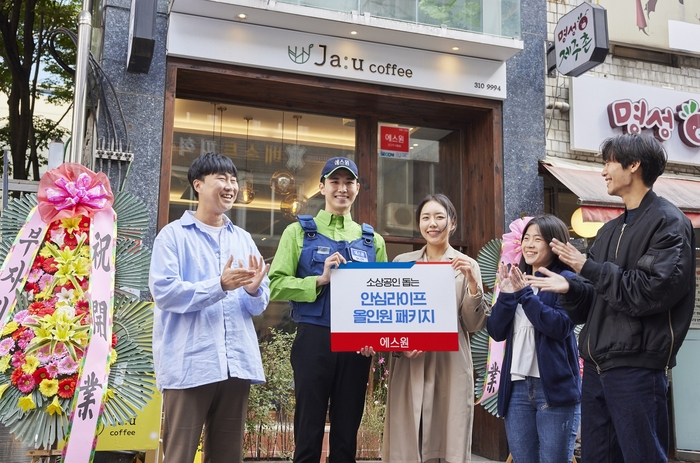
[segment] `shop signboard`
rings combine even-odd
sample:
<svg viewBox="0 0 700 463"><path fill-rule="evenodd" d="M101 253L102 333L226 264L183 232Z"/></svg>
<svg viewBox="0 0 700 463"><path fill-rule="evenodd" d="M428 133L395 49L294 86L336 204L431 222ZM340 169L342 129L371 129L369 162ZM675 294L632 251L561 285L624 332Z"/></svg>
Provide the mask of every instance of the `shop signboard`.
<svg viewBox="0 0 700 463"><path fill-rule="evenodd" d="M656 137L665 147L669 161L690 164L700 164L700 94L589 76L581 76L571 82L570 142L572 150L588 152L598 152L601 144L604 140L622 133L636 133Z"/></svg>
<svg viewBox="0 0 700 463"><path fill-rule="evenodd" d="M143 410L138 412L136 417L126 424L114 426L101 426L98 430L98 438L96 450L101 451L125 451L132 450L145 451L158 449L160 436L161 422L161 412L162 396L155 388L152 397Z"/></svg>
<svg viewBox="0 0 700 463"><path fill-rule="evenodd" d="M189 15L172 12L169 18L167 50L168 56L194 59L338 79L472 96L502 100L506 98L506 62L475 58L460 55L407 48L364 41L315 34Z"/></svg>
<svg viewBox="0 0 700 463"><path fill-rule="evenodd" d="M604 61L609 49L606 9L591 3L583 3L563 16L558 21L554 31L554 41L557 71L564 75L576 77L591 69Z"/></svg>
<svg viewBox="0 0 700 463"><path fill-rule="evenodd" d="M371 346L376 351L457 351L459 346L456 304L455 271L449 263L374 263L350 262L331 272L331 351L358 351L365 346Z"/></svg>
<svg viewBox="0 0 700 463"><path fill-rule="evenodd" d="M596 0L598 4L606 9L611 26L610 31L610 41L617 44L630 45L636 48L642 48L700 54L700 23L698 19L700 15L700 2L696 0L670 1L666 2L655 0Z"/></svg>
<svg viewBox="0 0 700 463"><path fill-rule="evenodd" d="M409 150L410 132L408 128L397 127L382 125L380 128L380 157L389 157L403 159L409 159Z"/></svg>

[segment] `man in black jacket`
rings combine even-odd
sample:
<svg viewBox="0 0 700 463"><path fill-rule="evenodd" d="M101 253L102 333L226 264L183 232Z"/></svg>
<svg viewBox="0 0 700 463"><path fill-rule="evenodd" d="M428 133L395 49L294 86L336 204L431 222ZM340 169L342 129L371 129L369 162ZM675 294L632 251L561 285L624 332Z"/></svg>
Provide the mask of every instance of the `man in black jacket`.
<svg viewBox="0 0 700 463"><path fill-rule="evenodd" d="M653 192L652 186L665 169L667 153L654 137L626 134L605 141L601 148L605 165L602 172L609 194L621 197L625 205L625 213L601 227L587 258L572 245L554 240L550 245L561 261L571 266L580 275L567 279L540 268L548 277L529 277L531 286L560 293L560 301L575 323L586 323L579 336L579 351L585 362L582 392L582 459L587 463L609 462L642 463L666 462L669 445L669 424L666 398L669 369L675 366L677 353L687 333L694 309L695 295L695 239L692 223L677 207Z"/></svg>

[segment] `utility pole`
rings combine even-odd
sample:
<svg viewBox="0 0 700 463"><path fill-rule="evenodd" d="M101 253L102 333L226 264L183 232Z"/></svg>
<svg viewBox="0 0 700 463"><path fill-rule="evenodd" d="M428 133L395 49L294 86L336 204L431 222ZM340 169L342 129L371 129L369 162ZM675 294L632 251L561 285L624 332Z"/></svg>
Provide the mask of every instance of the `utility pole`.
<svg viewBox="0 0 700 463"><path fill-rule="evenodd" d="M84 135L86 115L86 97L87 75L88 64L90 48L91 26L90 0L83 0L82 10L79 15L78 20L78 38L77 55L74 82L74 93L73 116L69 162L81 163L84 140Z"/></svg>

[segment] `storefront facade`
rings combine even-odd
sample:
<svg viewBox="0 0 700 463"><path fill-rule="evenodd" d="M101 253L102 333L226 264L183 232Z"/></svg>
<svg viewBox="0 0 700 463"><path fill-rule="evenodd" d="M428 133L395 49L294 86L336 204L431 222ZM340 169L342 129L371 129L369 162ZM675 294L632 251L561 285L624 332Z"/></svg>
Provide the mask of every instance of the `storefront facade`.
<svg viewBox="0 0 700 463"><path fill-rule="evenodd" d="M342 155L354 159L360 170L361 190L352 213L356 221L369 223L386 238L390 257L422 245L413 223L415 207L427 193L446 193L459 211L459 225L452 244L473 257L486 242L501 235L509 222L523 215L543 212L542 183L536 163L544 158L544 41L546 37L546 3L542 0L462 2L479 6L479 20L452 29L420 22L422 2L315 2L324 7L334 3L334 10L315 8L313 2L158 0L155 49L148 74L128 73L125 66L129 34L130 1L107 0L102 7L103 29L102 60L117 89L134 145L135 160L125 188L144 198L151 213L152 235L195 205L186 180L187 167L202 152L218 151L232 158L239 169L240 195L230 217L252 234L265 259L272 260L281 232L300 213L315 214L324 202L318 191L319 171L327 158ZM480 425L474 436L475 452L505 460L505 434ZM290 325L287 303L273 303L258 322L259 330Z"/></svg>

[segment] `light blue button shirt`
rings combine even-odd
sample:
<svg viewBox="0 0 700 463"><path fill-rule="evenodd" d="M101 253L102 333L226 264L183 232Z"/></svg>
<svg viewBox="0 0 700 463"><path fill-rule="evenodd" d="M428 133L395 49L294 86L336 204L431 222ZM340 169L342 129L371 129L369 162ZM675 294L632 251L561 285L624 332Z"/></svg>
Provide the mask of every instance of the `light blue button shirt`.
<svg viewBox="0 0 700 463"><path fill-rule="evenodd" d="M242 287L232 291L225 291L221 288L220 275L230 256L234 256L234 268L240 258L247 265L250 254L261 257L251 235L225 218L219 242L203 228L203 224L194 218L192 211L186 211L180 219L165 226L155 239L149 276L149 287L155 301L153 336L153 352L157 386L161 392L165 389L185 389L225 380L229 377L251 380L253 385L265 381L257 337L251 316L262 314L269 301L269 280L266 276L256 294L251 296Z"/></svg>

